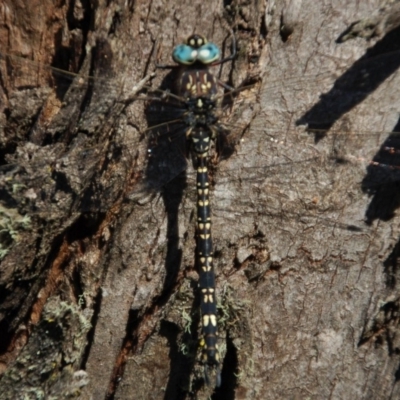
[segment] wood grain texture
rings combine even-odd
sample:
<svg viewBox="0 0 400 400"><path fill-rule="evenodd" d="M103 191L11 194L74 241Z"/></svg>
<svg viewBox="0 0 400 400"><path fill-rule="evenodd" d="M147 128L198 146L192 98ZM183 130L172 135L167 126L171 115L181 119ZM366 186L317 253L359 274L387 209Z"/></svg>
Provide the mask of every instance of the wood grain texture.
<svg viewBox="0 0 400 400"><path fill-rule="evenodd" d="M202 370L185 351L198 340L199 322L194 259L195 237L193 172L165 183L160 194L143 203L126 200L138 188L146 168L148 141L143 133L152 118L142 101L125 101L134 86L154 69L155 62L170 63L171 49L194 31L203 34L230 53L229 26L236 31L239 59L216 70L222 80L236 87L260 77L263 81L241 93L223 120L241 140L230 158L221 160L213 173L212 216L223 357L222 384L213 399L385 399L398 397L399 352L398 335L399 285L397 267L399 220L396 214L399 178L395 169L378 175L368 162L378 155L390 132L397 130L399 108L397 30L381 30L367 42L362 34L339 44L338 40L354 22L381 15L379 9L392 3L376 0L347 3L343 0L310 1L233 2L225 10L223 2L156 1L43 4L18 8L12 1L3 3L0 52L32 59L34 63L1 62L1 134L2 164L10 163L10 157L25 168L0 175L2 190L11 187L10 177L27 188L10 197L4 208L15 210L14 199L25 202L23 210L34 211L26 228L16 227L18 240L7 239L7 251L0 267L0 359L3 373L0 389L1 399L34 398L39 392L44 398L121 399L207 399L214 389L201 384ZM45 66L50 64L82 75L67 81ZM151 87L163 86L167 72L157 70ZM315 129L323 127L325 134L307 132L304 123ZM32 168L39 160L48 168ZM15 214L9 212L8 222L17 220Z"/></svg>

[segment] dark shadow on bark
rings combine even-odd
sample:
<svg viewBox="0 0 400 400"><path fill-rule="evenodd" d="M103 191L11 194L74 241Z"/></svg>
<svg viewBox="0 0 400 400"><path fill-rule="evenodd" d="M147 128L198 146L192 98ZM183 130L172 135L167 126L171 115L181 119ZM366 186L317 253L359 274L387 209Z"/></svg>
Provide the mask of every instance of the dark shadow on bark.
<svg viewBox="0 0 400 400"><path fill-rule="evenodd" d="M170 295L172 289L176 282L177 276L181 265L182 255L182 250L179 249L179 239L178 218L179 206L182 200L183 191L186 185L186 176L182 174L164 187L163 194L163 198L166 210L168 220L167 229L167 251L165 263L166 275L164 284L164 288L161 295L161 299Z"/></svg>
<svg viewBox="0 0 400 400"><path fill-rule="evenodd" d="M144 177L145 190L152 192L160 191L164 203L168 221L167 226L167 252L165 264L166 276L161 298L168 297L172 287L175 283L181 262L182 253L179 247L178 214L184 191L186 187L186 138L182 123L169 123L169 121L180 119L183 111L173 100L171 105L167 95L167 100L159 98L158 92L146 108L146 116L149 126L155 128L149 129L148 146L150 154ZM160 90L166 90L171 87L171 82L175 79L174 70L163 80Z"/></svg>
<svg viewBox="0 0 400 400"><path fill-rule="evenodd" d="M329 130L335 122L365 99L369 95L373 92L389 77L400 67L400 58L398 52L400 48L400 29L398 28L390 32L366 52L367 53L352 65L341 77L337 79L334 86L328 93L321 95L319 102L303 115L300 119L296 121L296 125L307 125L311 133L315 130ZM315 132L315 139L316 143L325 137L326 133Z"/></svg>
<svg viewBox="0 0 400 400"><path fill-rule="evenodd" d="M168 339L170 351L169 352L169 357L171 361L169 379L166 387L164 399L167 400L171 399L176 400L186 399L188 389L190 386L190 378L193 368L193 362L191 361L190 354L184 355L180 350L177 344L178 342L179 330L176 325L165 321L161 322L160 334ZM188 338L183 335L183 342Z"/></svg>
<svg viewBox="0 0 400 400"><path fill-rule="evenodd" d="M147 134L149 157L144 176L145 190L153 192L158 192L165 189L164 187L186 169L187 165L186 158L187 153L186 146L185 125L181 120L185 110L179 102L168 95L177 77L177 69L173 69L164 79L159 89L154 93L150 93L148 96L150 100L146 107L145 114L149 128Z"/></svg>
<svg viewBox="0 0 400 400"><path fill-rule="evenodd" d="M213 400L235 400L235 388L237 387L238 361L237 351L235 347L231 338L227 337L227 351L223 362L221 374L221 386L215 390L214 395L210 398Z"/></svg>
<svg viewBox="0 0 400 400"><path fill-rule="evenodd" d="M187 358L180 352L177 344L179 333L179 328L174 324L162 319L160 329L160 335L167 338L169 345L169 357L171 361L170 375L166 386L164 399L175 399L177 400L185 398L185 394L183 389L189 385L189 376L188 371L191 370Z"/></svg>
<svg viewBox="0 0 400 400"><path fill-rule="evenodd" d="M400 246L400 242L397 242L393 250L387 259L383 263L385 269L385 273L386 283L387 287L393 290L398 290L400 282L400 278L399 273L400 273L399 266Z"/></svg>
<svg viewBox="0 0 400 400"><path fill-rule="evenodd" d="M392 290L397 299L396 293L398 293L400 280L399 277L399 265L400 246L400 242L397 242L393 250L389 256L384 262L384 268L386 284L388 288ZM400 380L400 364L395 372L394 377L396 382ZM396 329L388 330L389 331L388 335L396 335ZM400 350L395 348L393 353L398 354ZM398 315L398 310L399 306L397 306L397 309L394 307L396 315ZM397 317L395 323L397 327ZM394 342L396 342L396 338L394 336Z"/></svg>
<svg viewBox="0 0 400 400"><path fill-rule="evenodd" d="M396 382L400 381L400 366L399 364L398 368L395 373L395 380Z"/></svg>
<svg viewBox="0 0 400 400"><path fill-rule="evenodd" d="M393 130L393 134L387 137L387 138L373 158L373 164L368 166L366 175L362 182L362 191L372 197L371 201L366 212L366 221L369 225L376 219L387 221L394 217L396 209L400 207L400 137L397 133L400 129L400 119Z"/></svg>
<svg viewBox="0 0 400 400"><path fill-rule="evenodd" d="M168 90L172 87L177 77L178 69L172 69L170 73L165 77L159 89L166 92L165 98L161 98L161 93L149 94L151 99L146 109L147 126L154 127L149 129L148 145L150 156L144 178L146 190L152 192L161 191L167 217L167 251L165 259L165 265L166 275L163 289L157 304L161 307L167 303L177 282L177 278L182 260L182 251L179 247L179 228L178 221L179 209L187 182L186 171L187 164L186 157L188 153L185 132L185 125L183 121L179 122L185 110L178 101L168 96ZM184 333L183 342L189 350L188 356L183 355L177 344L178 335L177 328L173 324L163 321L160 330L161 335L167 337L170 345L170 358L171 362L169 378L165 393L165 399L184 399L190 384L190 378L193 368L193 362L191 358L191 339ZM197 331L197 327L192 327L192 332ZM192 314L196 311L192 308Z"/></svg>
<svg viewBox="0 0 400 400"><path fill-rule="evenodd" d="M374 317L369 326L368 325L365 329L358 344L359 346L372 341L375 347L379 347L386 346L388 355L391 358L398 356L400 349L398 345L398 317L400 308L400 304L397 297L396 300L387 302L380 308L378 313ZM400 381L400 365L394 373L394 378L395 382Z"/></svg>

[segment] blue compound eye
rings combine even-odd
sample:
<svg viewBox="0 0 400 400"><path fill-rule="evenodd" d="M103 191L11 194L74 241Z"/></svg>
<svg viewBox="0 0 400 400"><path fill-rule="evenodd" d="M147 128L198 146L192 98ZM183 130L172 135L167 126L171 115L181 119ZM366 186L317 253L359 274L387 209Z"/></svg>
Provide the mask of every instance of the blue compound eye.
<svg viewBox="0 0 400 400"><path fill-rule="evenodd" d="M218 46L213 43L206 43L206 44L200 47L197 51L198 52L197 56L197 60L204 64L209 64L219 59L220 57L220 50Z"/></svg>
<svg viewBox="0 0 400 400"><path fill-rule="evenodd" d="M172 55L174 61L178 63L178 64L189 65L193 64L197 59L198 54L198 50L188 45L184 44L180 44L174 48Z"/></svg>

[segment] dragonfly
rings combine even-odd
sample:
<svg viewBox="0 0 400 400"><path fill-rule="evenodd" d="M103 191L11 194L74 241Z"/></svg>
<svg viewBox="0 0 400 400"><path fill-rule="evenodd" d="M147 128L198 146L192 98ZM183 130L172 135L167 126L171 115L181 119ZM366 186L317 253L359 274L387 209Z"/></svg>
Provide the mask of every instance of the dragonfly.
<svg viewBox="0 0 400 400"><path fill-rule="evenodd" d="M227 132L226 143L220 143L221 154L227 156L212 171L212 194L214 230L219 233L227 226L226 232L215 240L234 243L250 233L267 238L272 265L291 254L293 243L288 231L309 227L317 238L322 227L341 232L345 238L348 232L364 234L368 228L364 223L363 208L354 201L356 191L362 190L371 194L398 180L397 157L398 153L396 128L386 129L396 125L393 115L385 115L385 129L352 129L338 115L345 112L332 109L321 118L319 112L306 112L299 105L302 97L326 90L328 94L312 98L311 103L330 105L335 95L351 94L352 98L365 98L370 91L362 77L355 85L349 84L354 71L343 74L339 82L329 70L318 75L268 80L259 91L257 85L236 89L226 89L219 99L221 104L219 119ZM147 126L137 128L149 140L143 147L151 149L150 156L138 155L132 148L141 146L142 136L133 136L128 122L123 119L122 129L113 129L114 116L123 113L127 101L118 99L125 89L115 76L102 78L70 74L7 55L3 55L21 81L19 85L24 91L15 93L9 104L10 115L1 124L12 143L4 145L1 181L6 195L6 210L14 210L7 215L8 237L4 239L6 252L15 242L19 232L29 230L28 218L38 218L51 222L56 220L59 210L65 205L72 212L105 210L130 193L138 181L144 181L131 197L136 200L142 193L160 190L184 171L190 187L195 188L193 173L188 172L185 147L187 122L176 103L183 105L186 101L168 92L169 85L155 90L144 81L133 92L145 89L147 95L135 94L128 100L143 100ZM396 55L390 54L363 61L359 69L367 69L369 76L380 69L381 64ZM37 102L35 112L21 121L17 104L25 97ZM239 264L254 257L255 248L244 246L237 251ZM48 82L32 82L32 69L45 69ZM279 114L289 105L289 111L278 125L267 120L270 114ZM59 128L64 122L61 111L66 109L72 121L66 135ZM346 174L364 176L358 187L342 181ZM101 104L91 102L98 90L109 93L109 101ZM372 144L379 150L371 164L371 154L363 152L366 146ZM102 106L106 116L101 122L91 116ZM322 258L322 249L309 249L305 249ZM53 79L57 82L58 97L54 94ZM75 98L78 90L81 103L77 107ZM86 137L81 132L102 132ZM262 117L253 121L254 113ZM367 167L371 170L366 177L364 172ZM160 114L166 115L166 120L159 119ZM371 212L370 221L377 216ZM306 81L308 92L303 93Z"/></svg>

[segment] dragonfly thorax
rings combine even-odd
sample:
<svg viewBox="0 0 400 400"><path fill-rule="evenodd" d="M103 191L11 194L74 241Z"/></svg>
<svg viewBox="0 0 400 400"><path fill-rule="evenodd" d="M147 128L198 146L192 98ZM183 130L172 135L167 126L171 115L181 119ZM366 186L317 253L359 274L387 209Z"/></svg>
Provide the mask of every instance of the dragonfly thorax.
<svg viewBox="0 0 400 400"><path fill-rule="evenodd" d="M216 115L216 105L217 87L218 89L216 78L205 69L198 69L191 67L184 70L181 74L177 87L177 93L181 96L186 99L184 104L187 110L185 114L184 121L187 126L192 128L199 127L211 126L217 123L218 119Z"/></svg>
<svg viewBox="0 0 400 400"><path fill-rule="evenodd" d="M188 127L195 128L213 126L218 122L218 118L215 112L216 108L215 100L211 99L207 97L198 97L200 98L188 99L186 103L185 103L187 110L184 117L184 122Z"/></svg>
<svg viewBox="0 0 400 400"><path fill-rule="evenodd" d="M188 68L182 71L178 80L177 81L177 93L184 98L187 99L187 98L192 99L202 96L203 97L208 97L212 99L216 97L218 93L218 86L216 78L209 72L203 68L193 68L195 67Z"/></svg>

